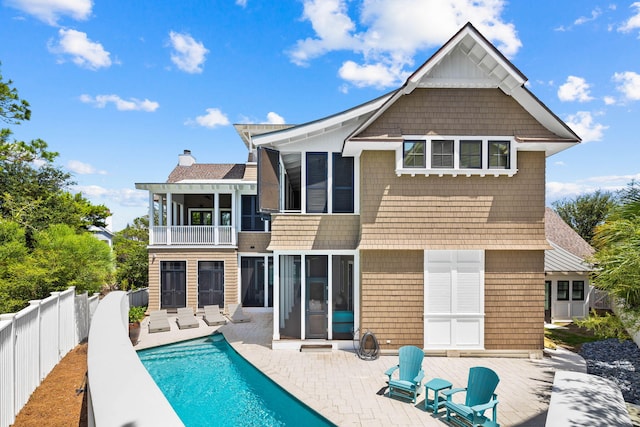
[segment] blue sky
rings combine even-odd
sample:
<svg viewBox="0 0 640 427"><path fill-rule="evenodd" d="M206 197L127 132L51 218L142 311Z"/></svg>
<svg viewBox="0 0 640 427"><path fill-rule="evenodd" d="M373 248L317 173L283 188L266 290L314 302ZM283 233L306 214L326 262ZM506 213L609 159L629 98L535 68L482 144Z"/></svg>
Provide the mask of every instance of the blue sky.
<svg viewBox="0 0 640 427"><path fill-rule="evenodd" d="M56 163L72 173L77 185L70 189L112 209L114 231L147 212L147 193L135 190L134 182L164 182L184 149L190 149L200 163L238 163L246 161L246 149L232 127L233 123L303 123L348 109L394 89L469 20L527 76L529 89L584 139L582 144L547 159L547 203L600 189L615 190L640 177L638 141L640 98L640 2L603 2L580 0L501 1L497 0L278 0L176 1L0 0L0 72L32 106L32 121L12 127L17 140L43 139L60 155Z"/></svg>

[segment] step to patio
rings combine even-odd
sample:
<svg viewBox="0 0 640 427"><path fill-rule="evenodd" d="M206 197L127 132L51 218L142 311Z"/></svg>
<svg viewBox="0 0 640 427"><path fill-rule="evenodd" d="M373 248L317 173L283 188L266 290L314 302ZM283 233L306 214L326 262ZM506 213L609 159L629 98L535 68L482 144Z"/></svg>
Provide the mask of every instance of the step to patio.
<svg viewBox="0 0 640 427"><path fill-rule="evenodd" d="M331 352L332 350L332 345L330 344L304 344L306 345L301 345L300 350L300 352Z"/></svg>

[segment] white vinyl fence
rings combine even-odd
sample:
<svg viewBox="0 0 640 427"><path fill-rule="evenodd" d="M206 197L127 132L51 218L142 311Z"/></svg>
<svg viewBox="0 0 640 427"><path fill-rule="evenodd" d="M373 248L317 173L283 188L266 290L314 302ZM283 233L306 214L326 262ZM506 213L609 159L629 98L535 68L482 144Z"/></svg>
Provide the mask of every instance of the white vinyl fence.
<svg viewBox="0 0 640 427"><path fill-rule="evenodd" d="M27 402L32 393L63 357L79 343L88 337L91 318L99 302L98 294L88 297L87 293L75 296L75 287L71 287L64 292L52 292L50 297L40 300L30 301L30 305L17 313L0 314L0 427L7 427L13 423L17 414Z"/></svg>

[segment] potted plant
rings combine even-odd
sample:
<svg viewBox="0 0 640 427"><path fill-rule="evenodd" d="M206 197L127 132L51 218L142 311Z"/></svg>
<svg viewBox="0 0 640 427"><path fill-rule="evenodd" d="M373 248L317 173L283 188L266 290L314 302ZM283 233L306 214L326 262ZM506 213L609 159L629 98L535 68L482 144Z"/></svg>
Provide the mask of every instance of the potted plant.
<svg viewBox="0 0 640 427"><path fill-rule="evenodd" d="M128 316L129 318L129 335L132 345L136 345L140 334L140 323L144 318L147 307L130 307Z"/></svg>

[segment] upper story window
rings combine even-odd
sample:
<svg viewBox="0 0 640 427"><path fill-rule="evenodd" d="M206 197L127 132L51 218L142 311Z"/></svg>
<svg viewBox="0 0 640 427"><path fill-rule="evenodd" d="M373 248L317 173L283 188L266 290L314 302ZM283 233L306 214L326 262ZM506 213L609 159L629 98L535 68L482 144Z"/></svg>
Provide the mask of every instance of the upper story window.
<svg viewBox="0 0 640 427"><path fill-rule="evenodd" d="M257 195L241 195L241 231L264 231L265 229L264 222L258 210L257 199Z"/></svg>
<svg viewBox="0 0 640 427"><path fill-rule="evenodd" d="M333 204L333 213L354 213L354 159L351 157L344 157L339 153L333 153L333 178L332 182Z"/></svg>
<svg viewBox="0 0 640 427"><path fill-rule="evenodd" d="M404 141L404 145L403 164L405 168L422 168L426 167L425 158L425 141Z"/></svg>
<svg viewBox="0 0 640 427"><path fill-rule="evenodd" d="M516 153L515 146L509 138L474 138L462 137L440 138L430 138L424 137L424 139L415 138L405 140L402 145L402 151L397 151L397 174L421 174L456 175L460 174L471 175L512 175L516 173Z"/></svg>
<svg viewBox="0 0 640 427"><path fill-rule="evenodd" d="M454 168L454 140L435 140L431 142L431 168Z"/></svg>

